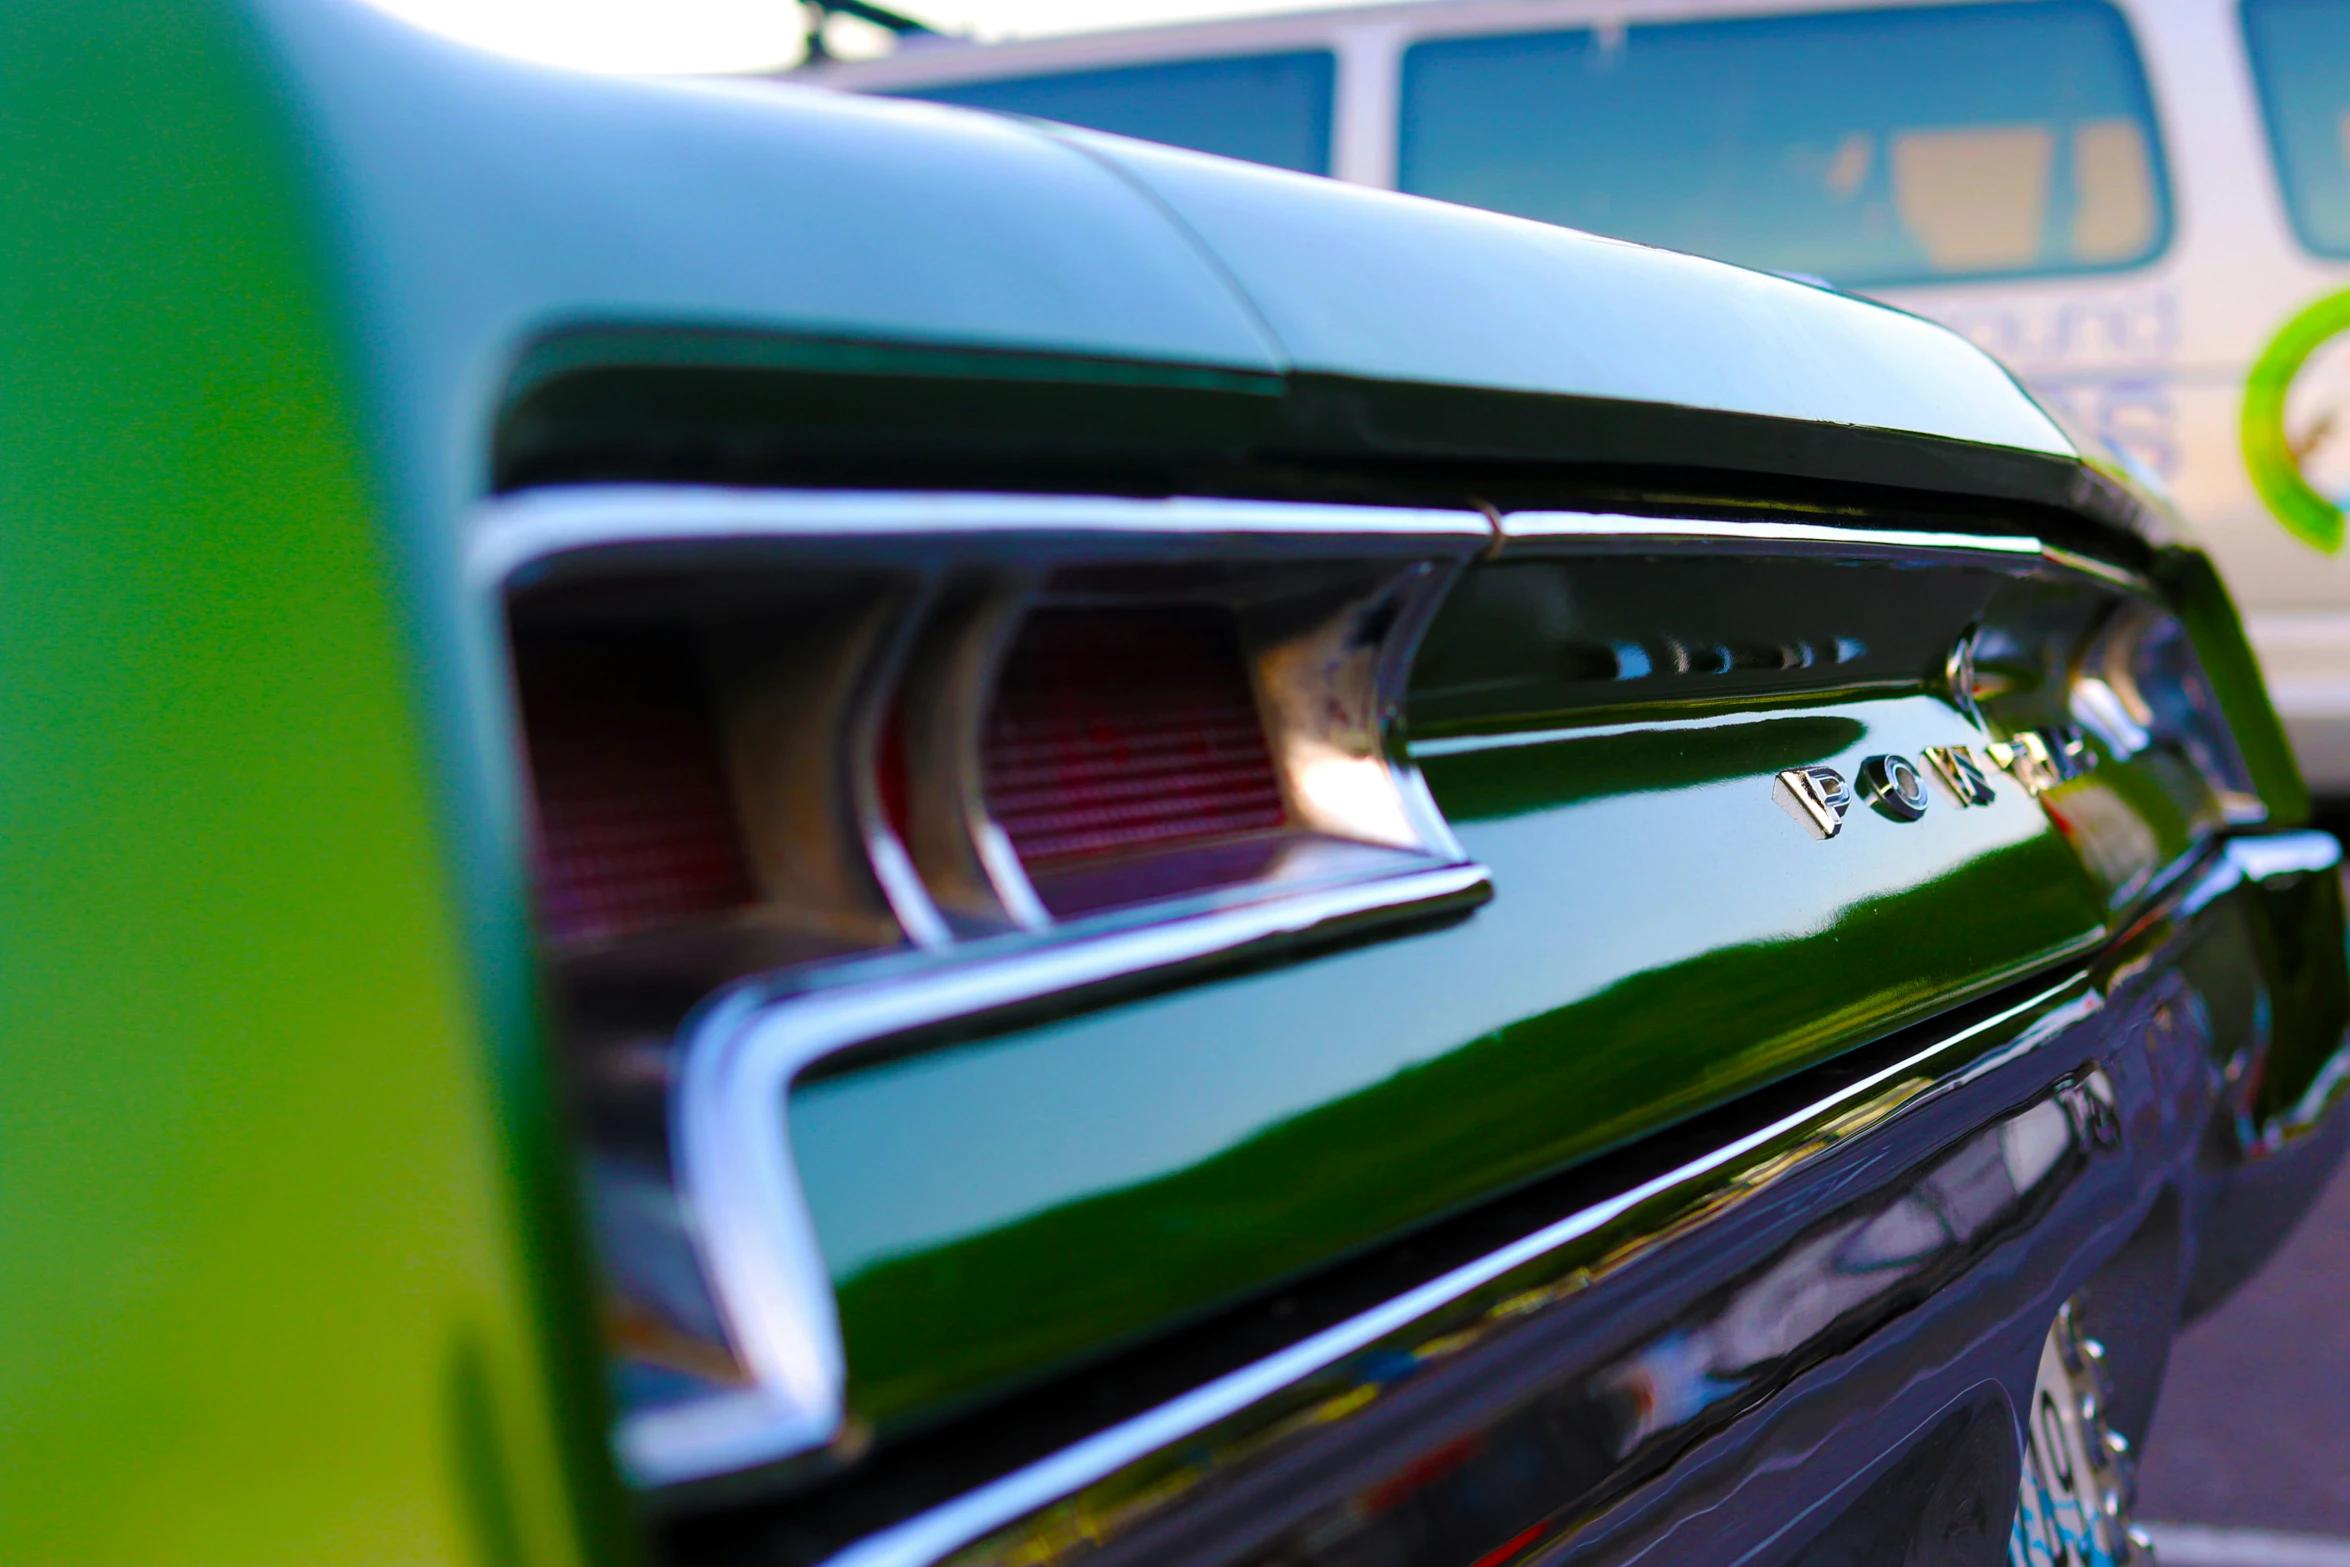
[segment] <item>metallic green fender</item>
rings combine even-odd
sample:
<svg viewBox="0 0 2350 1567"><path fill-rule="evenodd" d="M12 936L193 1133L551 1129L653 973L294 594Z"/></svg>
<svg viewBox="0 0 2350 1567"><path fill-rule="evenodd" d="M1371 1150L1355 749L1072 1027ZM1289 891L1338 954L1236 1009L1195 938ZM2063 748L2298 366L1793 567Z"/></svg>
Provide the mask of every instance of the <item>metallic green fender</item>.
<svg viewBox="0 0 2350 1567"><path fill-rule="evenodd" d="M480 1065L528 1022L516 1006L488 1020L465 971L370 485L315 263L295 145L243 20L215 1L44 0L0 9L0 505L0 998L0 1562L567 1562L581 1559L601 1416L559 1418L556 1385L592 1399L596 1377L554 1376L545 1344L566 1342L545 1306L570 1260L519 1193L539 1189L500 1149L543 1147L537 1104L497 1101ZM566 1461L557 1432L566 1427L592 1446Z"/></svg>

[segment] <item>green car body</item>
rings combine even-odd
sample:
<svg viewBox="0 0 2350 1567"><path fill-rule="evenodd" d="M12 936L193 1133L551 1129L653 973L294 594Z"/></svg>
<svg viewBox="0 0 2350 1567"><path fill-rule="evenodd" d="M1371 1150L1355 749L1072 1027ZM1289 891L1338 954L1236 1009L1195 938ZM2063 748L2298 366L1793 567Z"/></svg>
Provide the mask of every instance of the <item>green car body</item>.
<svg viewBox="0 0 2350 1567"><path fill-rule="evenodd" d="M498 596L465 555L479 509L604 480L846 490L1207 496L1442 510L1454 583L1421 648L1398 747L1485 881L1427 919L989 1024L938 1048L843 1058L792 1091L789 1135L836 1297L848 1388L834 1459L924 1435L1397 1242L1963 1010L2112 969L2225 837L2303 828L2311 809L2217 578L2145 501L2080 457L1993 364L1933 327L1796 284L1450 210L914 106L572 77L472 56L353 5L28 3L1 6L0 227L0 752L9 1040L0 1065L0 1557L27 1562L431 1560L512 1566L639 1558L643 1510L615 1460L598 1268L530 905L530 817ZM1769 802L1774 774L1962 743L1981 728L1937 681L1953 632L1987 621L2078 639L2091 586L2164 606L2186 629L2233 735L2243 788L2223 802L2181 761L2112 759L2070 796L2131 825L2102 857L2023 789L1905 830L1866 816L1823 850ZM1782 690L1734 660L1671 698L1609 696L1558 652L1566 580L1600 583L1583 641L1810 597L1870 624L1837 683ZM2345 1019L2338 896L2307 880L2246 904L2237 936L2275 994L2258 1123L2315 1133ZM1869 529L1971 554L1955 575L1905 572L1895 555L1722 563L1707 551L1750 525ZM1711 526L1601 565L1527 521L1567 512ZM2001 733L2065 722L2062 698L2024 682L1984 699Z"/></svg>
<svg viewBox="0 0 2350 1567"><path fill-rule="evenodd" d="M7 1097L9 1556L27 1561L585 1560L624 1536L593 1524L610 1499L596 1389L583 1315L560 1304L578 1264L531 1054L532 1002L517 943L472 940L488 919L451 876L446 823L466 811L435 774L435 697L411 677L426 618L384 523L392 480L368 437L352 337L322 258L326 207L252 20L227 7L59 8L11 9L9 166L21 182L9 222L6 489L25 526L8 530L8 663L17 692L9 769L12 1029ZM102 107L123 90L147 100L131 118Z"/></svg>

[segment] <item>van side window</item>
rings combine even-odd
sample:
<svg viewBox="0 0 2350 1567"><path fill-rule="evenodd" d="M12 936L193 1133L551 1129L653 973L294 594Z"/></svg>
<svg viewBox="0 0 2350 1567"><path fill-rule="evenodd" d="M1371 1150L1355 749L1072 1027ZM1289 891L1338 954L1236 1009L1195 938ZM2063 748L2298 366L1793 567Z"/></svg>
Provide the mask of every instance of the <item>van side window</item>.
<svg viewBox="0 0 2350 1567"><path fill-rule="evenodd" d="M905 90L901 95L1040 118L1313 174L1329 173L1336 58L1328 51L1301 52L1142 65L1045 76L975 81Z"/></svg>
<svg viewBox="0 0 2350 1567"><path fill-rule="evenodd" d="M2166 244L2170 220L2161 149L2139 61L2124 19L2106 0L2015 0L2011 2L1672 23L1426 41L1409 48L1403 65L1399 184L1409 191L1850 286L2099 270L2143 263Z"/></svg>
<svg viewBox="0 0 2350 1567"><path fill-rule="evenodd" d="M2244 0L2243 19L2249 53L2266 120L2272 152L2293 226L2303 244L2317 254L2350 257L2350 9L2332 0Z"/></svg>

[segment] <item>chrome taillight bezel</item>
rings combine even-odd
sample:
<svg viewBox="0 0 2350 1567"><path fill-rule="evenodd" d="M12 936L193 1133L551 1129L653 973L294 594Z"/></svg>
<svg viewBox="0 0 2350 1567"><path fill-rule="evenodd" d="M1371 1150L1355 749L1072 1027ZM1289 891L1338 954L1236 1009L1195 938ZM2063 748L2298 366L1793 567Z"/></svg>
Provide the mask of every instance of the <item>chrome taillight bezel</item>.
<svg viewBox="0 0 2350 1567"><path fill-rule="evenodd" d="M801 711L765 696L762 722L797 727L800 755L835 747L847 764L833 778L801 780L823 807L800 815L854 845L853 864L808 848L821 872L801 888L836 925L884 918L900 939L829 957L730 976L684 1023L667 1092L669 1165L677 1206L742 1380L725 1390L624 1413L616 1440L623 1467L641 1485L666 1488L855 1448L833 1290L792 1162L786 1104L791 1082L815 1065L946 1024L978 1030L1049 998L1059 1007L1177 980L1196 968L1358 934L1367 926L1460 913L1490 895L1486 871L1467 860L1409 758L1399 726L1412 652L1455 572L1493 540L1491 519L1476 511L1179 499L748 491L629 486L527 493L489 503L474 519L468 566L480 599L503 623L512 597L575 579L657 578L758 555L865 583L865 608L845 610L784 686ZM1262 876L1057 920L988 813L976 749L997 669L1024 613L1070 599L1071 572L1108 603L1204 568L1235 584L1305 584L1270 613L1239 613L1246 660L1297 842ZM916 745L903 834L881 798L879 756L893 712ZM751 826L753 858L778 860Z"/></svg>

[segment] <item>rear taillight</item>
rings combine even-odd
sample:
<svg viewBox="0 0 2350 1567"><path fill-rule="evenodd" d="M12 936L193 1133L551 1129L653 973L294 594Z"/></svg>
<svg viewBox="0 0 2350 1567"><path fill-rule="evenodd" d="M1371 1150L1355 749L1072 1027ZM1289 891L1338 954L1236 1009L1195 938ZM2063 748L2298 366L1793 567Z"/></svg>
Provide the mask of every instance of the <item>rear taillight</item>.
<svg viewBox="0 0 2350 1567"><path fill-rule="evenodd" d="M585 630L540 632L515 638L515 673L537 806L537 886L541 922L549 940L572 947L721 916L750 904L753 892L697 648L687 634L675 626L611 626Z"/></svg>
<svg viewBox="0 0 2350 1567"><path fill-rule="evenodd" d="M1003 664L983 745L987 807L1032 876L1046 876L1067 865L1282 829L1288 817L1232 614L1209 606L1126 609L1044 609L1029 617Z"/></svg>
<svg viewBox="0 0 2350 1567"><path fill-rule="evenodd" d="M1485 896L1393 731L1413 647L1455 565L1489 540L1482 516L1214 503L911 497L755 497L614 491L501 502L488 533L515 541L501 568L536 845L536 898L550 1006L594 1200L627 1462L658 1484L776 1460L839 1436L843 1372L822 1256L794 1190L786 1115L798 1074L839 1051L986 1027L989 1010L1052 1003L1359 934L1374 922L1457 917ZM745 1019L787 1017L792 1027L750 1038Z"/></svg>

